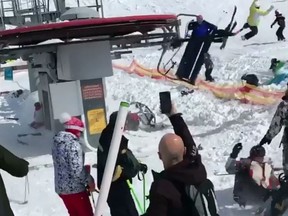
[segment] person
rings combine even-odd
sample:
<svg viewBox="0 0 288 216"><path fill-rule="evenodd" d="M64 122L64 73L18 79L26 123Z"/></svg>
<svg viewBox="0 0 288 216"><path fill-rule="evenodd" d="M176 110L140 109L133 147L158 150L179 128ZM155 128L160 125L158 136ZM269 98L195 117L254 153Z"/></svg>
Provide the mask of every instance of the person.
<svg viewBox="0 0 288 216"><path fill-rule="evenodd" d="M286 122L288 118L288 87L285 93L285 94L282 98L282 100L278 106L274 115L272 119L268 130L262 139L259 144L262 145L267 144L269 145L272 141L272 140L281 130L284 125L284 130L280 146L283 145L282 164L285 175L288 175L288 127L286 126Z"/></svg>
<svg viewBox="0 0 288 216"><path fill-rule="evenodd" d="M170 114L168 115L173 127L175 133L169 133L164 135L161 139L158 148L159 150L158 155L163 164L164 169L161 173L153 172L154 180L152 183L149 194L150 204L146 212L143 216L168 216L191 215L198 215L202 216L207 215L215 216L218 215L218 207L215 198L215 194L213 185L211 181L207 179L206 169L202 163L201 159L192 136L180 113L177 113L175 106L173 105Z"/></svg>
<svg viewBox="0 0 288 216"><path fill-rule="evenodd" d="M42 104L40 102L36 102L34 105L35 110L34 111L34 120L31 124L30 122L30 127L35 128L33 129L37 129L43 126L44 125L43 112Z"/></svg>
<svg viewBox="0 0 288 216"><path fill-rule="evenodd" d="M271 28L273 28L273 27L276 23L280 26L279 27L276 32L277 39L278 41L282 41L286 39L285 38L283 34L283 30L285 29L285 17L277 10L275 10L275 15L276 17L274 21L271 25Z"/></svg>
<svg viewBox="0 0 288 216"><path fill-rule="evenodd" d="M214 82L214 80L212 76L211 75L211 74L213 70L214 65L212 59L211 61L211 57L209 53L204 53L204 63L206 71L205 72L206 81Z"/></svg>
<svg viewBox="0 0 288 216"><path fill-rule="evenodd" d="M271 64L269 70L271 70L274 74L286 63L282 62L276 58L272 58L271 60Z"/></svg>
<svg viewBox="0 0 288 216"><path fill-rule="evenodd" d="M0 146L0 168L15 177L22 177L26 176L29 170L29 162L16 156L8 150L1 145ZM14 214L10 206L9 200L6 191L4 183L0 173L0 215L10 216L14 216Z"/></svg>
<svg viewBox="0 0 288 216"><path fill-rule="evenodd" d="M60 117L59 122L63 124L65 131L61 131L56 134L53 139L52 156L54 165L55 185L55 191L63 201L67 209L70 216L94 216L87 189L91 192L95 191L95 185L93 177L88 172L84 165L85 161L85 157L79 140L85 128L83 122L78 118L72 117L67 113L63 113Z"/></svg>
<svg viewBox="0 0 288 216"><path fill-rule="evenodd" d="M238 155L243 148L242 143L237 143L234 147L225 165L227 173L231 174L235 174L235 179L233 193L233 198L240 206L253 205L257 204L260 205L264 205L265 201L269 198L271 190L277 190L279 186L279 182L277 177L275 176L273 168L270 163L264 160L266 152L263 146L257 145L252 147L249 154L249 157L245 158L240 158L240 160L237 160Z"/></svg>
<svg viewBox="0 0 288 216"><path fill-rule="evenodd" d="M129 140L124 136L122 136L119 150L114 173L110 189L108 196L107 202L110 208L111 216L139 216L127 182L128 181L132 184L132 178L136 176L140 172L147 173L147 166L139 162L135 157L132 152L128 147ZM106 162L110 147L118 113L119 112L113 112L110 116L108 125L104 129L101 134L99 140L100 146L97 152L97 181L98 187L101 191L101 187L102 179L104 174Z"/></svg>
<svg viewBox="0 0 288 216"><path fill-rule="evenodd" d="M260 16L265 16L267 15L273 10L274 6L270 6L270 7L267 11L260 9L260 4L258 0L253 0L253 1L250 7L250 13L247 19L247 21L239 31L235 33L237 34L244 30L245 29L249 28L251 31L242 36L241 37L242 40L248 40L258 34L258 27L260 23Z"/></svg>

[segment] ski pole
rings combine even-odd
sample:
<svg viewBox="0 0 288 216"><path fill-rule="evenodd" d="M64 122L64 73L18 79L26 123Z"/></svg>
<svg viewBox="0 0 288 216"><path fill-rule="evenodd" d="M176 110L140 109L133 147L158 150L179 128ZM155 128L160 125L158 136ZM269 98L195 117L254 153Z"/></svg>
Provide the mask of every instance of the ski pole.
<svg viewBox="0 0 288 216"><path fill-rule="evenodd" d="M24 199L23 204L24 204L28 203L27 192L29 195L29 184L28 175L26 175L25 180L25 184L24 195Z"/></svg>
<svg viewBox="0 0 288 216"><path fill-rule="evenodd" d="M134 201L135 200L138 207L141 212L141 214L144 214L145 213L136 194L134 189L130 181L128 179L127 181L128 187L129 187L133 197L134 197Z"/></svg>
<svg viewBox="0 0 288 216"><path fill-rule="evenodd" d="M143 183L143 204L144 212L143 213L147 212L146 211L146 186L145 175L142 171Z"/></svg>

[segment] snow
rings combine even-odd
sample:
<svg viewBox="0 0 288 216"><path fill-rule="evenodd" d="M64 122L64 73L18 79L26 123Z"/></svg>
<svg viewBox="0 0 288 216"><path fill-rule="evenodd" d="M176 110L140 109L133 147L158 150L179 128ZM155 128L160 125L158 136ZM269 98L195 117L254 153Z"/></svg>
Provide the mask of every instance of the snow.
<svg viewBox="0 0 288 216"><path fill-rule="evenodd" d="M234 176L215 176L214 171L224 172L224 164L234 145L238 142L243 142L244 148L239 156L246 157L251 147L259 142L267 130L276 106L258 106L246 104L242 104L238 101L228 101L215 98L212 94L206 91L196 91L192 94L182 97L178 89L168 83L139 77L115 69L115 76L106 78L108 115L118 109L120 101L124 100L130 102L136 101L146 104L156 115L157 121L161 126L151 129L145 129L135 132L127 132L126 136L130 139L130 147L138 158L150 168L146 178L146 188L148 193L152 179L150 170L161 171L163 167L157 155L158 145L161 136L168 132L172 132L172 128L166 116L160 114L159 108L158 93L162 91L170 90L178 111L182 113L194 137L197 144L201 144L204 149L200 152L208 173L208 176L213 182L217 191L218 200L222 215L232 216L251 215L253 211L252 207L241 209L237 207L232 199L232 191L234 180ZM38 99L37 93L29 94L28 76L26 71L19 71L14 75L15 81L4 81L4 77L0 77L0 91L24 89L23 95L19 98L14 98L9 95L0 95L0 102L1 106L0 129L1 144L18 156L26 158L32 166L52 163L51 152L51 141L53 134L45 129L35 130L28 127L33 115L33 105ZM210 51L215 65L213 73L219 83L236 83L244 73L256 73L262 81L272 76L268 70L271 58L287 59L287 42L276 42L275 27L271 31L270 26L274 19L273 13L267 16L262 18L258 35L248 41L241 41L240 36L229 39L225 50L220 51L219 45L213 45ZM243 26L248 14L251 1L233 0L216 1L212 0L199 1L193 0L171 0L159 1L154 0L140 1L118 0L104 0L104 16L116 16L142 14L173 13L188 13L203 14L205 19L222 27L228 24L234 4L238 6L238 11L236 17L238 24L237 29ZM27 205L18 204L24 200L25 178L15 178L1 170L3 176L12 207L16 216L66 216L67 212L61 200L54 191L54 177L53 168L48 166L31 171L28 176L30 188ZM136 49L132 55L126 55L123 59L114 61L128 64L134 58L147 67L156 67L160 54L157 48ZM278 148L282 133L280 133L269 146L265 146L268 156L272 158L276 166L280 168L282 161L282 150ZM20 139L28 143L28 145L17 143L17 133L33 133L41 131L42 136L27 136ZM86 164L92 164L96 162L96 154L92 152L86 152ZM135 179L134 186L141 202L142 200L142 183ZM288 1L286 1L271 2L276 8L287 8ZM263 8L269 8L271 1L267 0L262 0ZM18 122L4 119L5 116L21 118ZM286 84L276 85L266 88L284 89ZM182 33L188 19L184 18L182 22ZM93 4L93 0L81 2L85 5ZM183 48L175 58L179 60L183 52ZM68 6L73 6L77 2L70 0ZM92 168L92 174L96 178L96 170ZM288 12L283 10L284 15L288 16ZM108 207L105 215L109 215ZM169 53L166 59L170 58Z"/></svg>

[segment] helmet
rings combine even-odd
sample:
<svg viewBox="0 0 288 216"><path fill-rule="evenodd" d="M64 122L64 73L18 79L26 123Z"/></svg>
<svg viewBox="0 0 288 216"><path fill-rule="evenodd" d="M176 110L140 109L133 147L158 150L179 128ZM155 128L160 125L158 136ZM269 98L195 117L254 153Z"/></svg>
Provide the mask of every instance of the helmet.
<svg viewBox="0 0 288 216"><path fill-rule="evenodd" d="M255 146L253 146L250 151L250 156L251 158L258 157L264 157L266 154L265 148L263 146L257 145Z"/></svg>

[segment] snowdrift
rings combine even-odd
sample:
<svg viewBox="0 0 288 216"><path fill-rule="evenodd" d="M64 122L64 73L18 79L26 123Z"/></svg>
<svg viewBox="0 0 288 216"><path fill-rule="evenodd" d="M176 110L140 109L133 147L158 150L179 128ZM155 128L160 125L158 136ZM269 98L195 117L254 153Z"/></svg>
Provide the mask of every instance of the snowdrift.
<svg viewBox="0 0 288 216"><path fill-rule="evenodd" d="M231 84L219 84L208 82L198 78L196 84L196 88L202 90L207 90L213 93L216 97L224 99L234 99L239 100L244 103L249 103L259 105L268 105L278 103L281 99L284 94L284 91L274 91L265 89L260 87L256 87L245 83ZM169 72L166 76L158 72L157 69L153 69L147 68L140 64L134 59L129 66L118 64L113 64L113 67L131 74L136 74L140 76L147 76L153 79L163 80L168 81L177 85L181 85L186 87L190 89L195 89L195 86L194 86L186 82L174 79L176 78L173 74L173 72Z"/></svg>

